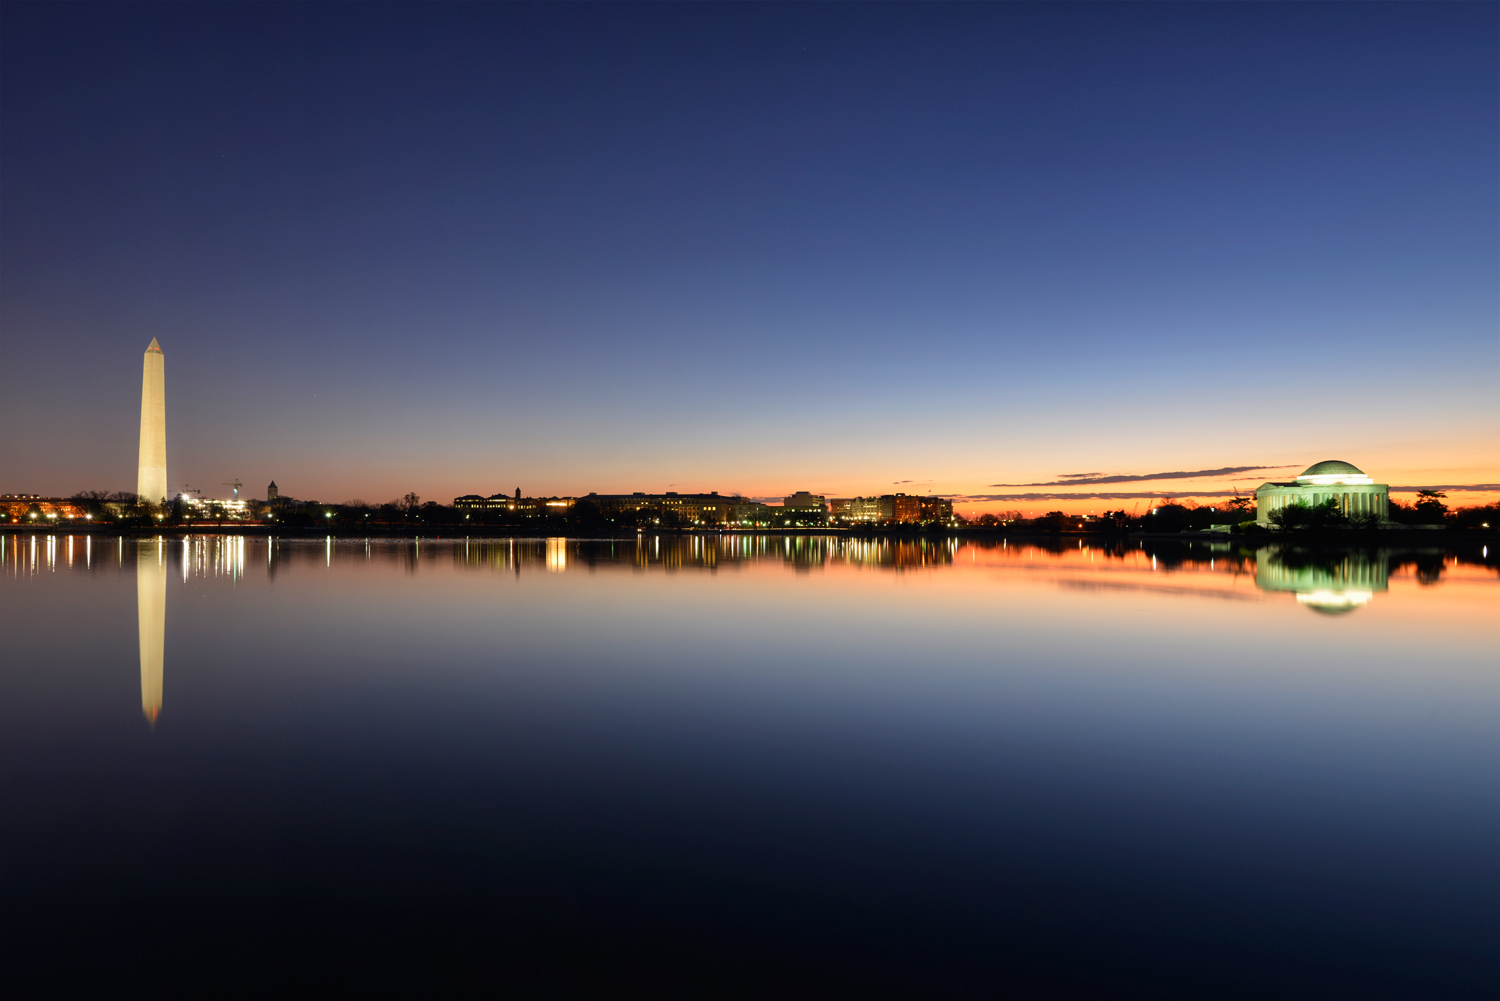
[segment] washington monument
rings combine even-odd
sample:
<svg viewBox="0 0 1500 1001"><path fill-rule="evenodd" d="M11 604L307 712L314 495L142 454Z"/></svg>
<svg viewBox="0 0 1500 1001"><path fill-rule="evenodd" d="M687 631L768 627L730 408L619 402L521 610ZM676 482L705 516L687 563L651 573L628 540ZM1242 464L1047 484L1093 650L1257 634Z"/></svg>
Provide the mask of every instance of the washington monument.
<svg viewBox="0 0 1500 1001"><path fill-rule="evenodd" d="M142 502L164 503L168 494L166 466L165 437L164 354L154 337L144 355L137 494Z"/></svg>

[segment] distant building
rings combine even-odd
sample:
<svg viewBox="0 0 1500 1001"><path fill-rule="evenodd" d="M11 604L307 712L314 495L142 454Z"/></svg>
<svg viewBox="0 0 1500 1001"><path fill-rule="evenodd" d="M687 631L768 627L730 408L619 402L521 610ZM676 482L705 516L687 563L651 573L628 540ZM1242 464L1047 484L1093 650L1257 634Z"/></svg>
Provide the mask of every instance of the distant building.
<svg viewBox="0 0 1500 1001"><path fill-rule="evenodd" d="M821 507L786 508L715 492L690 494L669 491L657 494L638 492L627 494L591 494L579 500L594 506L605 518L613 520L626 518L640 524L658 523L663 526L700 527L718 526L729 527L804 527L821 524L824 516Z"/></svg>
<svg viewBox="0 0 1500 1001"><path fill-rule="evenodd" d="M893 521L895 517L895 501L894 494L876 497L834 498L830 503L829 516L836 522L850 524L872 524Z"/></svg>
<svg viewBox="0 0 1500 1001"><path fill-rule="evenodd" d="M814 528L828 524L830 509L826 498L802 490L786 497L782 505L774 505L716 492L688 493L669 491L661 493L591 494L581 498L514 498L501 494L490 495L468 494L453 498L453 506L460 511L483 513L503 513L525 517L568 512L577 503L589 504L605 519L643 525L657 524L666 527L767 527ZM899 494L875 498L834 499L832 512L843 523L867 522L928 523L949 521L952 517L952 503L948 499Z"/></svg>
<svg viewBox="0 0 1500 1001"><path fill-rule="evenodd" d="M280 496L278 487L274 480L269 483L267 490L267 503L274 503Z"/></svg>
<svg viewBox="0 0 1500 1001"><path fill-rule="evenodd" d="M952 499L939 497L921 497L921 520L925 522L951 522L954 517Z"/></svg>
<svg viewBox="0 0 1500 1001"><path fill-rule="evenodd" d="M792 495L785 497L783 501L783 510L789 513L792 511L824 513L827 509L825 498L820 495L813 495L806 491L798 491Z"/></svg>
<svg viewBox="0 0 1500 1001"><path fill-rule="evenodd" d="M246 520L254 515L249 501L237 499L222 499L204 498L195 494L184 492L178 494L177 499L185 505L188 517L197 519L214 520Z"/></svg>
<svg viewBox="0 0 1500 1001"><path fill-rule="evenodd" d="M456 497L453 502L453 506L457 509L469 511L480 511L496 509L506 509L509 500L503 495L498 494L487 497L476 494L470 494Z"/></svg>
<svg viewBox="0 0 1500 1001"><path fill-rule="evenodd" d="M85 511L72 501L55 497L46 497L36 494L23 494L13 493L0 495L0 514L8 515L11 521L19 523L33 522L38 523L85 519L89 517Z"/></svg>
<svg viewBox="0 0 1500 1001"><path fill-rule="evenodd" d="M764 527L771 526L778 510L762 502L750 501L738 501L733 504L731 516L731 523L738 526L753 527Z"/></svg>
<svg viewBox="0 0 1500 1001"><path fill-rule="evenodd" d="M1337 460L1326 460L1310 466L1292 482L1268 482L1256 489L1257 523L1263 526L1270 525L1270 515L1296 503L1310 507L1331 500L1336 502L1341 513L1350 519L1374 517L1385 522L1389 517L1389 487L1385 484L1378 484L1352 464Z"/></svg>
<svg viewBox="0 0 1500 1001"><path fill-rule="evenodd" d="M526 517L565 513L573 507L576 499L568 497L522 498L518 489L514 498L500 493L488 496L473 494L456 497L453 502L453 508L470 512L489 512L513 514Z"/></svg>
<svg viewBox="0 0 1500 1001"><path fill-rule="evenodd" d="M951 521L953 515L951 499L919 496L899 493L872 497L834 498L829 501L829 517L834 523L851 524L926 524Z"/></svg>
<svg viewBox="0 0 1500 1001"><path fill-rule="evenodd" d="M669 491L661 494L638 492L627 494L589 494L585 499L607 518L617 518L625 514L648 515L658 520L666 518L667 522L685 526L702 525L725 525L734 523L736 510L745 503L742 498L721 495L716 491L705 493L683 493Z"/></svg>
<svg viewBox="0 0 1500 1001"><path fill-rule="evenodd" d="M916 496L899 493L893 496L894 520L899 523L919 523L923 521L922 512L922 498Z"/></svg>

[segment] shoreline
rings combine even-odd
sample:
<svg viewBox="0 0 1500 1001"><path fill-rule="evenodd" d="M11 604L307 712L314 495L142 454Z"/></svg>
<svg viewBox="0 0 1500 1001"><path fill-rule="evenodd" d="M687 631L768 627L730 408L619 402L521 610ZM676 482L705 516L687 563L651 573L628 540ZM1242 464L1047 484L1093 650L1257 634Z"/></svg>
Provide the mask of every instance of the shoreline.
<svg viewBox="0 0 1500 1001"><path fill-rule="evenodd" d="M623 540L644 536L810 536L899 539L1013 539L1031 542L1087 541L1101 545L1148 541L1222 543L1255 546L1271 544L1332 544L1361 547L1421 543L1436 545L1500 543L1500 530L1474 530L1441 526L1298 533L1256 533L1252 534L1205 532L1159 533L1039 532L975 526L926 528L824 526L803 528L663 528L592 531L560 526L514 527L493 525L492 530L468 531L448 526L381 525L292 528L261 523L176 525L153 528L90 523L86 524L4 526L0 531L28 535L89 535L139 538L205 535L253 535L284 539L371 538L472 539L478 538L525 539L551 538Z"/></svg>

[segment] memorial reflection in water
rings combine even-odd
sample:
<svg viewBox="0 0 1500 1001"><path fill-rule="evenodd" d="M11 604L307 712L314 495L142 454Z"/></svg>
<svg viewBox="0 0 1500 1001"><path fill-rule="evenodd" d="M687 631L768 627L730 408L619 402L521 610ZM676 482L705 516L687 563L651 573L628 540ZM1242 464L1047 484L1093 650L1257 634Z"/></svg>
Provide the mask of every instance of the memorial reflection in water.
<svg viewBox="0 0 1500 1001"><path fill-rule="evenodd" d="M1298 602L1316 611L1328 614L1347 613L1368 603L1375 594L1388 591L1389 554L1384 551L1323 552L1265 547L1256 552L1256 585L1268 592L1293 592Z"/></svg>

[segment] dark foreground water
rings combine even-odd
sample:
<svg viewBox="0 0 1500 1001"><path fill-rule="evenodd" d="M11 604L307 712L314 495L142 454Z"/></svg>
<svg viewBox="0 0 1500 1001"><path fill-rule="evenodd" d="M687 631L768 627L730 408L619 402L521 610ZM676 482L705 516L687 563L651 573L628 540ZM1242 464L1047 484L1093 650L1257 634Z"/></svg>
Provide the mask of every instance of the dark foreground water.
<svg viewBox="0 0 1500 1001"><path fill-rule="evenodd" d="M1492 998L1500 994L1500 591L1491 553L1101 549L805 538L315 542L216 537L142 541L9 535L0 551L4 660L0 678L0 972L6 996L359 994L574 996L816 996L885 993L937 996Z"/></svg>

